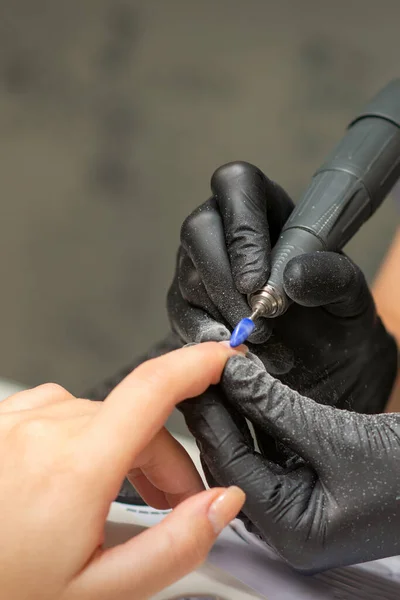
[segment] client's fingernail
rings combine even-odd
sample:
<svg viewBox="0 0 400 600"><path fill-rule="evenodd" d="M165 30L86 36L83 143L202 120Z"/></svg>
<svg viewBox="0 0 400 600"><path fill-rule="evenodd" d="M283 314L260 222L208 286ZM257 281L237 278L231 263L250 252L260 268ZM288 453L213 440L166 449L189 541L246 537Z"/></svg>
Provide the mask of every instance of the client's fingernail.
<svg viewBox="0 0 400 600"><path fill-rule="evenodd" d="M224 346L228 348L231 348L230 343L230 341L229 340L225 340L223 341L217 342Z"/></svg>
<svg viewBox="0 0 400 600"><path fill-rule="evenodd" d="M244 344L243 344L234 349L238 352L236 353L238 353L244 356L246 356L249 352L249 348Z"/></svg>
<svg viewBox="0 0 400 600"><path fill-rule="evenodd" d="M183 346L183 348L185 348L198 345L196 342L190 342L192 343L188 343Z"/></svg>
<svg viewBox="0 0 400 600"><path fill-rule="evenodd" d="M249 348L245 345L243 344L237 347L233 348L230 345L230 341L223 341L219 343L230 349L233 353L238 354L240 354L244 356L249 352Z"/></svg>
<svg viewBox="0 0 400 600"><path fill-rule="evenodd" d="M236 516L242 507L245 501L245 494L241 489L235 486L233 486L224 490L211 505L208 512L208 518L214 529L217 534L221 532Z"/></svg>

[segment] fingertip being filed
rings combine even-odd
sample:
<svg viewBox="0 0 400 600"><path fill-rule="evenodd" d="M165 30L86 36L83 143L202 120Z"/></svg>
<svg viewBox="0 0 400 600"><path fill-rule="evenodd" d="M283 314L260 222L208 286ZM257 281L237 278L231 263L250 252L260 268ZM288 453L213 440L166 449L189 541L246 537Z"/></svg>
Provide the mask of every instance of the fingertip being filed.
<svg viewBox="0 0 400 600"><path fill-rule="evenodd" d="M193 380L193 388L197 393L192 392L190 397L200 394L211 384L216 384L220 381L224 367L230 357L239 355L244 357L245 347L243 345L237 348L230 347L229 342L226 340L221 342L206 342L192 346L188 346L175 352L184 352L193 354L192 360L184 359L182 354L183 361L187 366L189 371L193 372L193 378L196 371L196 381ZM189 368L196 366L196 370ZM198 389L197 386L202 387Z"/></svg>

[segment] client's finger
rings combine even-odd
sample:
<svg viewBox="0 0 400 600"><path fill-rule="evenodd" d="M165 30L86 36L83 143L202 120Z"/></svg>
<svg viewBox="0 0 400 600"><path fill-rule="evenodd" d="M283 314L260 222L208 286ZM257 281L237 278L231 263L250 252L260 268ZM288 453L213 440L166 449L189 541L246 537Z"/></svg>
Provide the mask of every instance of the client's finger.
<svg viewBox="0 0 400 600"><path fill-rule="evenodd" d="M162 428L149 444L134 461L134 468L130 470L127 477L146 502L151 506L161 509L173 508L187 498L203 490L204 488L201 478L187 452L182 446L166 429Z"/></svg>
<svg viewBox="0 0 400 600"><path fill-rule="evenodd" d="M19 392L0 402L0 413L5 413L36 409L42 407L62 402L73 399L75 397L71 394L60 385L53 383L46 383L30 389Z"/></svg>
<svg viewBox="0 0 400 600"><path fill-rule="evenodd" d="M150 598L158 591L184 576L204 561L219 532L236 516L243 504L246 495L238 488L234 487L226 489L221 488L205 491L187 500L180 505L158 525L151 528L126 543L109 550L94 560L77 579L71 590L73 597L95 598L102 600L119 597Z"/></svg>
<svg viewBox="0 0 400 600"><path fill-rule="evenodd" d="M227 346L213 342L206 343L180 349L142 364L119 384L111 393L94 419L91 427L84 437L85 451L89 459L110 465L110 475L123 478L132 466L134 460L161 428L175 405L186 398L195 397L207 389L210 385L219 381L225 364L229 357L237 353Z"/></svg>

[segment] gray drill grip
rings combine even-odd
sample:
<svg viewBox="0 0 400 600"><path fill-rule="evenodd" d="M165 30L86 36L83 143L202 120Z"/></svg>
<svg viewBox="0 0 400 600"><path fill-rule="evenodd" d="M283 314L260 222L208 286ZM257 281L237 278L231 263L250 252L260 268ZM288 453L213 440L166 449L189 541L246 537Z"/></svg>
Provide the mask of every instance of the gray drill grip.
<svg viewBox="0 0 400 600"><path fill-rule="evenodd" d="M339 250L349 241L361 226L375 211L380 205L400 176L400 79L393 81L380 92L357 118L352 121L345 136L337 146L322 167L316 172L308 189L293 211L282 232L282 243L292 228L306 230L318 238L320 242L315 249ZM304 251L312 251L307 247Z"/></svg>
<svg viewBox="0 0 400 600"><path fill-rule="evenodd" d="M400 80L394 80L388 85L371 101L360 115L352 121L345 136L337 146L325 163L315 174L309 187L296 206L284 227L277 243L273 249L271 258L272 266L267 288L274 290L273 295L278 300L279 310L271 316L277 316L285 311L291 302L284 291L283 278L285 267L291 259L302 254L324 250L338 251L351 239L361 226L376 210L400 177ZM252 297L255 303L261 298L258 291Z"/></svg>

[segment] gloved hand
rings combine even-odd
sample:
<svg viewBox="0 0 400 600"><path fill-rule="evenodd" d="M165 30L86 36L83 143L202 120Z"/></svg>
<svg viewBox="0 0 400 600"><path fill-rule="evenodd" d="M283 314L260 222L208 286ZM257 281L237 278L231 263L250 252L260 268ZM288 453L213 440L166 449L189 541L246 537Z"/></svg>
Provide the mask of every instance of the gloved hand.
<svg viewBox="0 0 400 600"><path fill-rule="evenodd" d="M317 252L295 258L287 265L284 276L285 291L294 303L284 315L275 319L258 319L257 328L249 340L251 351L260 357L269 372L294 389L320 402L367 413L382 412L389 396L397 372L397 354L395 342L377 317L373 300L363 274L346 255L329 252ZM183 223L176 275L168 296L168 307L172 328L185 343L212 340L229 339L231 330L239 320L251 313L245 296L265 285L270 269L270 251L276 242L283 225L293 209L293 203L284 191L255 167L242 161L222 166L214 173L211 183L213 197L193 212Z"/></svg>
<svg viewBox="0 0 400 600"><path fill-rule="evenodd" d="M226 403L221 403L221 393L211 388L200 398L182 404L188 424L198 441L204 462L213 477L222 485L238 484L247 495L244 512L253 525L253 530L274 547L284 560L300 571L310 573L338 566L373 560L400 553L400 414L365 415L321 405L292 390L268 374L260 364L243 357L230 358L225 369L221 386ZM283 469L267 455L255 452L244 421L244 417L290 448L301 460Z"/></svg>

